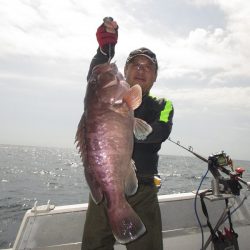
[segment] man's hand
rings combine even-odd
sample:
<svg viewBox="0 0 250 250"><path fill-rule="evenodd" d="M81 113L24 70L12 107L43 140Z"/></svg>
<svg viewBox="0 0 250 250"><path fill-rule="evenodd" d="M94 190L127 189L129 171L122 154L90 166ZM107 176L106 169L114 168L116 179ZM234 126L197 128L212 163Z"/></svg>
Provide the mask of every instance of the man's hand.
<svg viewBox="0 0 250 250"><path fill-rule="evenodd" d="M108 54L109 46L115 47L114 46L116 45L118 37L118 26L116 22L110 17L107 17L102 20L104 21L103 23L97 30L96 35L99 46L102 52Z"/></svg>

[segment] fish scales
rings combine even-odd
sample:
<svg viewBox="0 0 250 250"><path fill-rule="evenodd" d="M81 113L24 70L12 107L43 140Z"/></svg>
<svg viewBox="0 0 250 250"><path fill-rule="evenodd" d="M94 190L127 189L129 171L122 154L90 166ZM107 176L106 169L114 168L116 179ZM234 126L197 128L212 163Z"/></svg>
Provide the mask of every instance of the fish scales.
<svg viewBox="0 0 250 250"><path fill-rule="evenodd" d="M151 131L150 126L139 119L135 118L133 110L139 106L141 102L141 89L139 85L135 85L131 89L119 72L116 65L112 63L105 63L95 67L89 80L84 101L84 112L78 126L76 137L76 141L83 161L85 177L90 189L92 197L97 205L102 202L105 202L108 214L108 219L116 240L123 244L133 241L145 232L145 228L141 220L126 200L126 195L133 195L136 191L138 185L133 162L131 158L132 157L134 134L133 136L134 127L138 124L145 128L143 133L147 132L146 137Z"/></svg>

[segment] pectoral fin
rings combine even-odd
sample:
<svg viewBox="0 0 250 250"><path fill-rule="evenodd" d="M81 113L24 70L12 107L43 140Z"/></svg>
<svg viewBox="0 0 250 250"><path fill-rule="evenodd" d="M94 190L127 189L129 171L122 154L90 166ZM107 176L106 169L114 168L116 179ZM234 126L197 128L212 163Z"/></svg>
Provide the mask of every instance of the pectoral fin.
<svg viewBox="0 0 250 250"><path fill-rule="evenodd" d="M141 87L137 84L135 85L129 89L129 91L124 95L123 99L132 110L134 110L140 106L142 99L142 92Z"/></svg>
<svg viewBox="0 0 250 250"><path fill-rule="evenodd" d="M152 131L152 127L146 122L141 119L137 118L135 118L134 127L134 133L135 137L139 140L145 140L147 137Z"/></svg>

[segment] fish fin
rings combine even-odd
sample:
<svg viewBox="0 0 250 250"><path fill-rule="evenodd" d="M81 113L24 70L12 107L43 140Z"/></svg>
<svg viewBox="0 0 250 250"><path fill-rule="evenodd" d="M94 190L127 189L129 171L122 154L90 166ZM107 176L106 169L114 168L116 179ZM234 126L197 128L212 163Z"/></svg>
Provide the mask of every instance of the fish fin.
<svg viewBox="0 0 250 250"><path fill-rule="evenodd" d="M78 125L77 131L75 137L76 148L78 148L78 152L79 152L82 159L84 162L85 146L85 141L84 137L85 138L84 134L85 130L85 115L83 114Z"/></svg>
<svg viewBox="0 0 250 250"><path fill-rule="evenodd" d="M139 217L128 203L126 200L123 202L119 202L120 206L118 208L116 205L115 209L108 209L108 212L109 220L113 234L116 239L119 243L124 244L128 243L136 239L142 235L146 232L146 229L144 225Z"/></svg>
<svg viewBox="0 0 250 250"><path fill-rule="evenodd" d="M152 131L152 127L146 122L141 119L137 118L135 118L134 127L134 134L136 138L136 139L141 140L145 140L147 137Z"/></svg>
<svg viewBox="0 0 250 250"><path fill-rule="evenodd" d="M90 172L86 170L86 168L84 169L85 173L85 177L87 182L90 189L90 191L93 201L97 204L99 204L103 199L103 193L100 187L100 186L94 177L94 175Z"/></svg>
<svg viewBox="0 0 250 250"><path fill-rule="evenodd" d="M96 204L100 204L103 199L103 194L101 193L101 189L95 188L96 189L91 189L90 193L92 198L95 203Z"/></svg>
<svg viewBox="0 0 250 250"><path fill-rule="evenodd" d="M136 169L135 164L133 160L131 160L131 163L128 169L128 172L125 179L125 194L128 196L130 196L136 193L138 186L138 182L135 171Z"/></svg>
<svg viewBox="0 0 250 250"><path fill-rule="evenodd" d="M142 99L142 92L141 87L137 84L133 86L132 86L128 91L123 97L123 99L132 110L134 110L140 106Z"/></svg>

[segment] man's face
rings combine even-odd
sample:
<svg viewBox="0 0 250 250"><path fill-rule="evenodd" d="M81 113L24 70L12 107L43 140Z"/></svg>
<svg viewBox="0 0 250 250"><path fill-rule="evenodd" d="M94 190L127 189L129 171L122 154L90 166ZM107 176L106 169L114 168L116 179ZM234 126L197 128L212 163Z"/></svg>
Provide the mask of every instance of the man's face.
<svg viewBox="0 0 250 250"><path fill-rule="evenodd" d="M139 55L132 59L125 67L124 72L126 80L131 87L135 85L135 84L139 84L141 86L142 90L142 94L144 95L149 92L152 86L155 81L157 76L156 67L150 59L144 56Z"/></svg>

